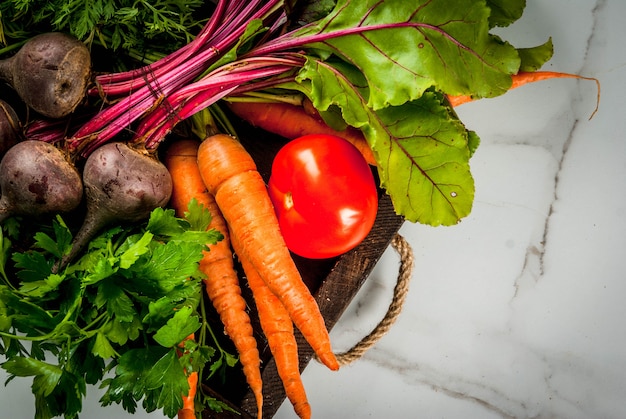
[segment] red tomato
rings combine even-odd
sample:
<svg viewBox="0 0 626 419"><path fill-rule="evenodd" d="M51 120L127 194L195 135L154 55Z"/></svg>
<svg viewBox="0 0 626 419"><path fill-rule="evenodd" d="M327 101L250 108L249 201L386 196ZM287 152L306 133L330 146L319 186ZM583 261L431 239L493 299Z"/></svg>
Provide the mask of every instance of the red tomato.
<svg viewBox="0 0 626 419"><path fill-rule="evenodd" d="M330 258L344 253L358 245L368 234L374 223L378 207L378 190L370 167L357 149L344 139L330 135L306 135L288 143L280 150L273 161L271 176L269 182L269 194L275 207L282 233L289 248L294 253L307 258Z"/></svg>

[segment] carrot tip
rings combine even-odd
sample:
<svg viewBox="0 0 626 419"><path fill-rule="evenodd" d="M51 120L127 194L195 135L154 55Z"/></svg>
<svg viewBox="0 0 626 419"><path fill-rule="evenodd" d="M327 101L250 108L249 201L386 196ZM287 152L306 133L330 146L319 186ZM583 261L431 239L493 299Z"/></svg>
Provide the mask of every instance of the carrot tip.
<svg viewBox="0 0 626 419"><path fill-rule="evenodd" d="M598 111L600 100L600 83L598 79L593 77L588 77L575 74L551 71L536 71L524 72L522 71L512 75L512 84L509 90L516 88L529 83L556 78L569 78L582 80L595 81L597 88L596 106L588 120L591 120ZM450 106L455 107L475 100L474 97L467 95L460 95L456 96L452 95L448 95L447 98Z"/></svg>
<svg viewBox="0 0 626 419"><path fill-rule="evenodd" d="M321 354L318 358L320 362L330 369L330 370L335 371L339 370L340 366L339 362L338 361L333 353L329 353L331 354Z"/></svg>

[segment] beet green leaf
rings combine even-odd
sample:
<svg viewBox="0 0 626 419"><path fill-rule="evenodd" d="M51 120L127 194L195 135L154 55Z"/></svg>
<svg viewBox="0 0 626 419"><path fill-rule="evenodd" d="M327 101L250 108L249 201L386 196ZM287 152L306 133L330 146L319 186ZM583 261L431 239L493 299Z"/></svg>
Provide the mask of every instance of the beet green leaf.
<svg viewBox="0 0 626 419"><path fill-rule="evenodd" d="M492 97L502 94L508 90L511 84L510 75L517 72L520 62L517 51L513 46L490 33L489 16L491 11L484 2L460 2L456 0L435 0L423 1L389 0L382 2L375 0L358 1L340 0L331 14L318 22L305 27L296 35L312 37L311 47L337 55L358 68L364 74L369 90L366 105L375 110L398 105L417 99L428 89L433 87L447 94L471 94L478 97ZM342 35L329 37L322 36L334 32Z"/></svg>

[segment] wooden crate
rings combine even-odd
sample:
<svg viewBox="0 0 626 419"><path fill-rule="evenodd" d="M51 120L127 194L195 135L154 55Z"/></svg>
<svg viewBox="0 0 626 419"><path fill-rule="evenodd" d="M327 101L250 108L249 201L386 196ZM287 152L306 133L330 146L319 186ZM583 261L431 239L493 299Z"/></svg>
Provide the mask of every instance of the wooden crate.
<svg viewBox="0 0 626 419"><path fill-rule="evenodd" d="M329 329L333 327L364 282L403 223L403 219L395 214L389 197L380 190L379 195L379 209L375 225L366 239L356 248L338 258L319 260L311 260L294 256L295 261L305 281L315 297ZM249 390L241 371L229 374L227 384L217 380L203 384L206 391L215 397L229 404L237 413L228 412L218 413L208 410L203 411L203 418L228 419L232 418L249 419L256 418L256 403L253 395ZM264 401L263 418L272 418L285 399L285 393L265 338L260 330L253 301L240 270L243 292L248 302L262 360L262 369ZM242 142L254 157L261 175L267 180L269 176L273 157L286 140L250 127L242 123L239 133ZM298 342L301 372L312 359L313 351L297 330L296 337ZM228 340L223 343L232 353L236 353Z"/></svg>

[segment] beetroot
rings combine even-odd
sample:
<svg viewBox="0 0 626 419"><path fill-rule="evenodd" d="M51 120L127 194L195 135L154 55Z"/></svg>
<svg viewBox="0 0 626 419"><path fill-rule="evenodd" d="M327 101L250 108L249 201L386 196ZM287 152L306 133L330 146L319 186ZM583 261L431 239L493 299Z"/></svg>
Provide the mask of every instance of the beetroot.
<svg viewBox="0 0 626 419"><path fill-rule="evenodd" d="M51 32L38 35L27 41L15 55L5 60L0 60L0 77L9 83L28 106L43 115L52 118L60 118L68 115L75 110L85 96L87 87L91 77L91 60L90 53L86 45L70 35L58 32Z"/></svg>
<svg viewBox="0 0 626 419"><path fill-rule="evenodd" d="M114 222L135 222L146 219L154 208L165 206L169 201L172 191L172 180L169 172L165 166L153 157L143 154L124 143L112 142L99 147L87 158L83 171L83 180L85 193L86 215L82 226L74 238L72 250L61 262L61 267L70 262L101 229Z"/></svg>
<svg viewBox="0 0 626 419"><path fill-rule="evenodd" d="M21 130L21 123L14 109L6 102L0 99L0 158L13 146L20 140L22 135Z"/></svg>
<svg viewBox="0 0 626 419"><path fill-rule="evenodd" d="M68 212L78 207L82 199L83 189L80 175L72 164L67 160L62 152L51 144L34 140L27 140L18 143L9 149L3 157L0 163L0 222L12 215L23 215L38 216L50 213Z"/></svg>

